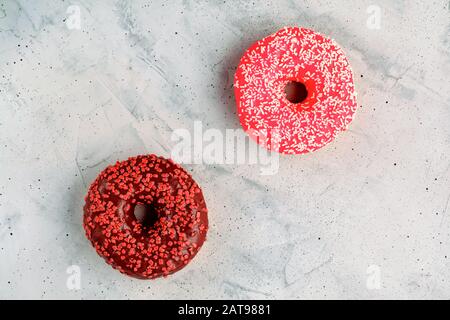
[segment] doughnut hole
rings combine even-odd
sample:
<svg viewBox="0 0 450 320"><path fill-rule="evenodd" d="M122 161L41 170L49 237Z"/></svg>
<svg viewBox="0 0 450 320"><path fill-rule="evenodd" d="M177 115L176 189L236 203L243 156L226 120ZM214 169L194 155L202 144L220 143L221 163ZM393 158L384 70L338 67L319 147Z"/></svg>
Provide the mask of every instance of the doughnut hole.
<svg viewBox="0 0 450 320"><path fill-rule="evenodd" d="M152 228L158 220L159 216L154 206L153 205L145 204L137 204L134 209L134 216L139 224L141 224L143 229L147 230Z"/></svg>
<svg viewBox="0 0 450 320"><path fill-rule="evenodd" d="M302 82L294 81L288 81L285 87L285 89L286 99L290 102L296 104L301 103L307 99L308 93L306 86Z"/></svg>

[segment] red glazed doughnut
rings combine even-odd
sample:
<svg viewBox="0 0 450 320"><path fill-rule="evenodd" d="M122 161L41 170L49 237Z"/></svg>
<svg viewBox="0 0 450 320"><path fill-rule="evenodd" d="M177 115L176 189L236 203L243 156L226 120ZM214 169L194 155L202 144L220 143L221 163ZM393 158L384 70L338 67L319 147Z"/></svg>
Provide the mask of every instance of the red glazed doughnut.
<svg viewBox="0 0 450 320"><path fill-rule="evenodd" d="M352 72L345 54L334 41L309 29L294 27L287 27L255 43L244 54L236 71L234 84L238 115L244 130L261 144L257 133L262 132L270 138L270 132L277 141L265 147L285 154L298 154L315 151L333 140L338 132L345 130L352 119L357 107Z"/></svg>
<svg viewBox="0 0 450 320"><path fill-rule="evenodd" d="M131 158L108 167L100 173L89 189L84 208L84 227L87 237L100 255L113 267L123 273L140 279L151 279L171 274L183 268L198 252L205 240L208 227L207 208L201 191L198 185L182 167L170 160L152 155L146 155ZM135 214L135 207L146 205L146 215L144 220L138 220Z"/></svg>

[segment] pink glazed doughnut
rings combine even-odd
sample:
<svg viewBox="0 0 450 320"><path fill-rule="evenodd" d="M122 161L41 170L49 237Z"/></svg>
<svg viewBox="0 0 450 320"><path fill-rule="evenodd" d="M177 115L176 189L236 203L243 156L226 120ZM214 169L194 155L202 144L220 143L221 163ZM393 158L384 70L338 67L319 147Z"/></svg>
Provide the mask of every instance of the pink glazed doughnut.
<svg viewBox="0 0 450 320"><path fill-rule="evenodd" d="M346 130L353 117L357 107L352 70L344 53L336 42L312 30L298 27L287 27L254 43L244 54L236 71L234 84L238 115L243 129L253 138L262 144L261 139L258 139L258 133L263 132L277 139L277 143L265 144L265 148L285 154L301 154L314 151L331 142L339 132Z"/></svg>

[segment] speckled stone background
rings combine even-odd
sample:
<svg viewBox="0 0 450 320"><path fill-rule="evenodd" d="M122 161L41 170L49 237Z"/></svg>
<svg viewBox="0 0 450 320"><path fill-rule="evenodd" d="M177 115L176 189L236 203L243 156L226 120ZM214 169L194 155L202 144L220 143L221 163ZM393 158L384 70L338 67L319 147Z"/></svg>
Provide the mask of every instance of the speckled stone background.
<svg viewBox="0 0 450 320"><path fill-rule="evenodd" d="M401 298L450 298L450 1L188 1L52 1L12 0L0 2L0 298L137 298L142 299L201 298ZM144 281L127 278L103 263L85 238L81 223L83 199L90 181L107 165L132 155L150 152L168 156L173 145L170 136L176 128L192 129L194 121L201 121L206 128L239 128L233 97L232 78L242 52L254 41L288 24L312 28L337 40L347 54L355 73L359 108L349 130L331 144L311 155L281 157L277 175L262 176L257 165L195 165L187 166L203 189L210 213L209 239L191 265L167 279ZM81 289L73 291L66 285L72 265L80 267ZM71 4L80 8L80 30L73 25Z"/></svg>

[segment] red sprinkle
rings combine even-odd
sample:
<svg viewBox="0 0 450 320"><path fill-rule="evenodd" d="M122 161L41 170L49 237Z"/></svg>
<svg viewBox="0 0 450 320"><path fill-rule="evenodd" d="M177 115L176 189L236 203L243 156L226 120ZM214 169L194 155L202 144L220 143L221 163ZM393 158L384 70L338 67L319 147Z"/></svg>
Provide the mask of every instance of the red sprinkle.
<svg viewBox="0 0 450 320"><path fill-rule="evenodd" d="M183 268L198 252L205 240L208 227L207 208L201 191L198 185L182 167L171 160L153 155L133 157L109 167L102 171L90 187L85 200L83 225L87 236L99 255L114 268L125 274L142 279L151 279L171 274ZM156 222L148 226L140 223L134 215L134 210L137 205L147 205L156 216Z"/></svg>

